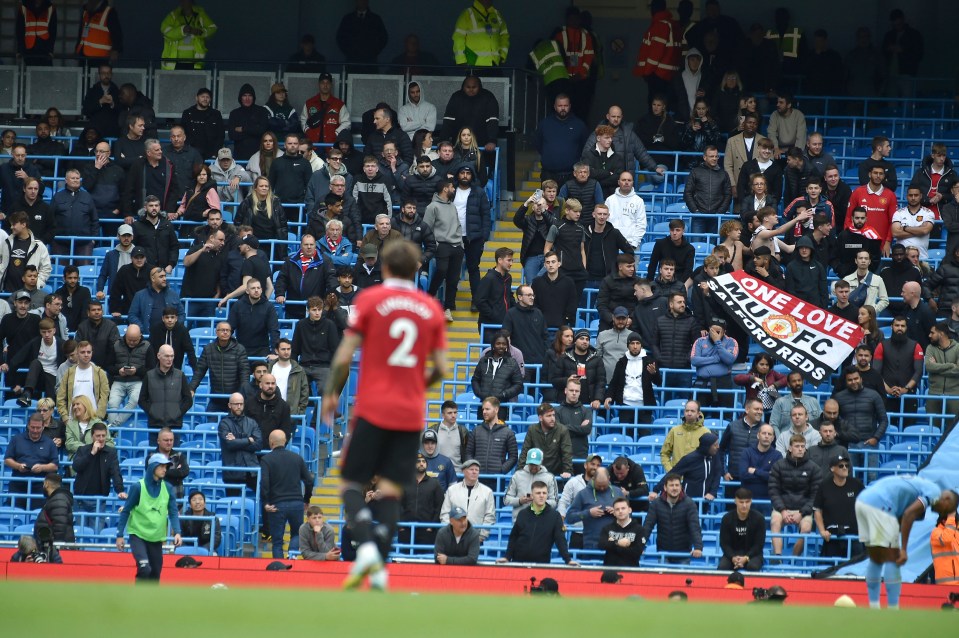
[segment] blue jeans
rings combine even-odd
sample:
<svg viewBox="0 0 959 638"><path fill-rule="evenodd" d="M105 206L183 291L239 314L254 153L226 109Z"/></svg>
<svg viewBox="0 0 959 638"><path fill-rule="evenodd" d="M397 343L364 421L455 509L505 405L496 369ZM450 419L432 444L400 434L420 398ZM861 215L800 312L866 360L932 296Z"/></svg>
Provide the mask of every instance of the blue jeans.
<svg viewBox="0 0 959 638"><path fill-rule="evenodd" d="M543 270L544 259L544 255L528 255L522 268L523 278L523 283L527 284L531 284L534 278L540 274L541 270Z"/></svg>
<svg viewBox="0 0 959 638"><path fill-rule="evenodd" d="M859 467L865 467L871 470L879 467L880 463L879 455L876 453L865 454L861 451L866 450L873 452L878 451L878 446L867 445L864 443L855 443L847 446L847 449L850 453L854 466ZM867 481L874 481L877 477L877 472L868 472L868 476L859 476L860 480Z"/></svg>
<svg viewBox="0 0 959 638"><path fill-rule="evenodd" d="M289 524L290 532L289 550L294 551L298 549L298 531L304 520L304 509L302 501L285 501L273 504L278 511L267 513L267 520L272 540L272 558L283 558L283 536L286 525Z"/></svg>

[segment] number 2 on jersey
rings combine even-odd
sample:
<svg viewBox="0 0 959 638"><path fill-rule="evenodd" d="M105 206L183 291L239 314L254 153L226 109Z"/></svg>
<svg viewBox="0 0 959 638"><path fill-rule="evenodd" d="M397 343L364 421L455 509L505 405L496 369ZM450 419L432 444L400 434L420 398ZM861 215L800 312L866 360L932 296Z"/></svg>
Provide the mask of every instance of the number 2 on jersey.
<svg viewBox="0 0 959 638"><path fill-rule="evenodd" d="M415 322L407 318L399 318L391 323L389 330L389 336L394 339L401 338L400 342L390 355L387 361L388 365L397 367L412 368L417 365L417 358L412 352L415 343L418 335L418 328Z"/></svg>

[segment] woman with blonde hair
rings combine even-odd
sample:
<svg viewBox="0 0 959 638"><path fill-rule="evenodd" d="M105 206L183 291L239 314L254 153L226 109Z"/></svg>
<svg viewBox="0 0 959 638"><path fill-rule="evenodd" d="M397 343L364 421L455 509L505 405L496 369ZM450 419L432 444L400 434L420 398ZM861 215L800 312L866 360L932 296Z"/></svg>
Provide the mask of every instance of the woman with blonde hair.
<svg viewBox="0 0 959 638"><path fill-rule="evenodd" d="M728 134L733 131L739 126L740 104L743 97L743 87L738 71L730 70L725 73L719 87L712 98L712 109L721 131Z"/></svg>
<svg viewBox="0 0 959 638"><path fill-rule="evenodd" d="M66 441L66 449L68 457L71 462L80 446L92 444L92 425L104 422L98 417L90 399L84 395L73 396L70 406L71 415L65 425ZM107 440L107 445L114 446L114 440L108 431Z"/></svg>
<svg viewBox="0 0 959 638"><path fill-rule="evenodd" d="M44 427L44 434L53 440L55 444L58 448L63 448L65 441L65 426L62 420L54 417L55 401L49 397L43 397L37 403L37 411L40 415L42 419Z"/></svg>
<svg viewBox="0 0 959 638"><path fill-rule="evenodd" d="M279 198L273 193L271 184L267 177L261 176L255 179L251 191L238 208L234 221L235 225L250 225L253 229L253 235L261 241L266 240L287 240L287 220ZM274 256L285 254L285 250L278 250L274 244Z"/></svg>
<svg viewBox="0 0 959 638"><path fill-rule="evenodd" d="M454 150L455 156L459 161L459 165L466 163L472 164L474 176L485 184L485 170L482 166L482 158L477 145L475 136L470 128L465 127L459 131L457 138L454 143Z"/></svg>

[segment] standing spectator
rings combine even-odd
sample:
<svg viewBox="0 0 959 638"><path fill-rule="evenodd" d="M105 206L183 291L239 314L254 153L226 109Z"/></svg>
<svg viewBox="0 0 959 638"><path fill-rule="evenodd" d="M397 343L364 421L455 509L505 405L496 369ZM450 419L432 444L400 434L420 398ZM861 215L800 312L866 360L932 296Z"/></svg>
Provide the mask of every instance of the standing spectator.
<svg viewBox="0 0 959 638"><path fill-rule="evenodd" d="M141 207L145 209L152 196L159 202L159 208L175 220L177 205L183 191L178 191L181 179L174 164L164 156L162 147L158 140L152 138L143 141L144 155L132 160L129 168L121 200L121 211L127 219L140 214Z"/></svg>
<svg viewBox="0 0 959 638"><path fill-rule="evenodd" d="M210 393L215 394L229 394L238 391L244 381L249 378L250 372L248 357L245 348L232 337L232 328L228 322L222 321L216 325L216 339L205 346L194 370L194 374L190 384L191 390L194 394L208 371L210 372ZM211 397L207 406L207 412L226 412L227 400Z"/></svg>
<svg viewBox="0 0 959 638"><path fill-rule="evenodd" d="M749 489L741 487L735 491L735 510L725 513L720 524L720 538L719 543L723 554L719 562L718 570L737 570L758 571L762 569L766 530L763 514L751 508L753 495Z"/></svg>
<svg viewBox="0 0 959 638"><path fill-rule="evenodd" d="M227 132L230 140L234 141L234 156L239 160L243 161L247 160L257 151L261 136L268 128L269 113L265 107L256 104L256 95L253 86L246 82L240 88L237 99L239 106L231 111L227 123Z"/></svg>
<svg viewBox="0 0 959 638"><path fill-rule="evenodd" d="M600 533L603 527L615 520L613 516L613 504L616 498L622 495L620 488L611 489L608 469L601 467L596 470L590 485L576 494L566 514L566 520L570 523L583 522L583 549L599 549Z"/></svg>
<svg viewBox="0 0 959 638"><path fill-rule="evenodd" d="M87 416L102 419L106 417L110 390L108 378L104 370L92 363L92 345L87 342L78 342L77 347L77 365L68 369L62 378L57 389L57 412L62 415L74 413L68 411L68 406L72 407L76 398L85 397L89 400L93 412ZM69 452L74 453L75 449Z"/></svg>
<svg viewBox="0 0 959 638"><path fill-rule="evenodd" d="M181 116L180 121L186 135L187 142L198 151L204 160L214 158L218 150L223 147L225 132L225 126L220 111L212 107L212 94L210 89L203 87L196 92L196 104L185 110Z"/></svg>
<svg viewBox="0 0 959 638"><path fill-rule="evenodd" d="M322 389L325 385L333 355L338 347L340 339L336 324L324 311L324 300L319 297L310 297L307 301L308 316L298 321L294 330L291 353L292 358L298 361L303 368L309 380L315 382L318 389Z"/></svg>
<svg viewBox="0 0 959 638"><path fill-rule="evenodd" d="M585 227L584 249L586 256L587 283L589 287L598 287L601 280L617 271L619 258L625 258L633 262L633 274L635 270L634 248L625 238L619 229L608 223L610 212L608 206L602 202L598 202L594 209L592 223ZM626 293L624 301L626 305L632 306L633 298L630 290Z"/></svg>
<svg viewBox="0 0 959 638"><path fill-rule="evenodd" d="M348 144L352 147L352 138L349 133L351 119L347 108L342 100L332 95L333 79L332 74L325 72L321 72L318 77L318 93L307 100L300 116L300 124L310 141L314 143L333 144L339 142L341 132Z"/></svg>
<svg viewBox="0 0 959 638"><path fill-rule="evenodd" d="M258 422L264 442L268 441L271 432L280 431L284 434L287 442L292 442L295 426L291 419L289 404L282 398L277 390L275 377L271 374L265 372L258 380L258 392L248 399L245 408L246 414Z"/></svg>
<svg viewBox="0 0 959 638"><path fill-rule="evenodd" d="M41 171L34 162L27 162L27 149L25 145L20 143L15 143L10 150L11 156L10 160L0 165L0 211L7 217L14 212L20 194L24 192L28 178L41 179ZM74 192L79 186L79 173L77 173L78 184L73 188Z"/></svg>
<svg viewBox="0 0 959 638"><path fill-rule="evenodd" d="M689 370L691 366L690 357L694 342L699 338L698 320L686 311L685 294L673 291L668 297L668 311L657 318L653 326L650 345L654 359L649 372L654 375L662 368ZM673 372L667 374L662 383L671 387L679 387L689 382L691 374Z"/></svg>
<svg viewBox="0 0 959 638"><path fill-rule="evenodd" d="M632 74L643 78L647 86L647 93L651 103L655 95L669 93L672 79L679 69L679 62L684 38L682 30L673 19L672 14L667 8L665 0L654 0L650 5L650 26L644 35Z"/></svg>
<svg viewBox="0 0 959 638"><path fill-rule="evenodd" d="M710 430L704 426L704 417L700 409L700 404L694 400L686 401L684 409L684 418L682 423L671 428L663 442L660 454L661 463L668 473L684 456L694 451L699 447L701 437L705 434L709 434Z"/></svg>
<svg viewBox="0 0 959 638"><path fill-rule="evenodd" d="M618 175L618 188L604 201L609 213L609 223L620 232L633 249L639 249L647 229L647 222L645 202L635 191L633 187L633 175L631 171L623 171Z"/></svg>
<svg viewBox="0 0 959 638"><path fill-rule="evenodd" d="M925 366L928 373L928 394L932 396L944 396L953 398L939 399L927 399L927 414L944 415L939 424L944 436L951 431L955 423L955 415L959 414L959 393L959 343L955 340L946 323L940 322L930 330L929 337L930 341L925 354Z"/></svg>
<svg viewBox="0 0 959 638"><path fill-rule="evenodd" d="M119 333L116 323L110 319L103 317L103 307L100 301L93 299L87 307L87 318L80 322L76 332L76 340L81 341L89 341L93 347L93 362L106 370L110 367L114 354L113 345L119 338Z"/></svg>
<svg viewBox="0 0 959 638"><path fill-rule="evenodd" d="M646 547L646 539L641 521L632 518L633 511L627 498L619 497L614 500L613 509L614 521L605 526L600 532L599 539L599 549L606 551L603 562L604 566L611 567L638 567L640 558Z"/></svg>
<svg viewBox="0 0 959 638"><path fill-rule="evenodd" d="M709 106L704 98L696 98L689 120L684 125L680 134L680 138L682 145L682 150L689 152L703 152L708 145L718 145L722 139L722 134L716 121L711 115ZM690 168L699 164L699 160L693 159L689 162Z"/></svg>
<svg viewBox="0 0 959 638"><path fill-rule="evenodd" d="M684 122L690 119L696 99L706 96L706 83L702 70L703 56L699 49L692 47L684 52L684 60L681 72L673 76L672 81L671 91L675 99L675 116L677 121Z"/></svg>
<svg viewBox="0 0 959 638"><path fill-rule="evenodd" d="M92 48L82 53L78 42L78 52L89 57L103 57L97 68L97 81L87 89L83 99L81 113L102 137L117 137L120 133L117 121L116 108L119 102L119 88L112 80L113 69L108 61L104 50L96 51L97 55L92 55ZM96 29L88 20L88 10L84 11L81 32L85 24L90 26L88 33L91 37L105 37L107 41L104 48L110 47L108 34L113 32L100 25L114 23L118 35L120 25L116 14L108 4L107 0L101 0L100 4L106 8L103 18L110 20L104 23L98 20Z"/></svg>
<svg viewBox="0 0 959 638"><path fill-rule="evenodd" d="M273 161L269 170L269 182L272 186L275 193L283 203L303 203L307 187L312 177L312 169L309 162L299 154L299 133L293 132L286 135L284 148L286 153Z"/></svg>
<svg viewBox="0 0 959 638"><path fill-rule="evenodd" d="M479 460L486 469L489 474L508 474L517 464L517 447L515 434L498 416L500 405L499 399L494 396L485 397L481 405L481 415L482 421L471 433L467 442L466 458ZM464 462L463 471L467 468Z"/></svg>
<svg viewBox="0 0 959 638"><path fill-rule="evenodd" d="M553 376L550 380L556 390L560 391L569 385L570 377L574 376L582 384L581 393L577 398L594 410L599 409L605 398L606 382L605 368L601 353L590 344L590 332L585 329L580 329L575 334L572 348L566 351L565 355L559 359L557 369L552 372Z"/></svg>
<svg viewBox="0 0 959 638"><path fill-rule="evenodd" d="M217 26L202 7L195 6L192 0L181 0L180 5L168 14L161 23L160 30L163 36L164 44L161 56L163 70L184 69L202 69L207 49L206 41L216 33Z"/></svg>
<svg viewBox="0 0 959 638"><path fill-rule="evenodd" d="M72 467L75 477L72 494L77 497L109 497L112 484L118 499L125 500L128 496L125 490L123 478L121 474L117 452L114 446L107 445L108 429L104 423L98 422L91 425L92 443L80 447L74 457ZM81 499L76 500L77 507L84 512L104 511L105 507L98 506L99 501ZM96 519L97 524L103 519Z"/></svg>
<svg viewBox="0 0 959 638"><path fill-rule="evenodd" d="M873 359L874 367L882 376L887 412L914 414L918 413L918 403L916 399L906 396L915 392L919 385L923 374L924 353L922 345L907 335L907 318L898 315L892 322L892 332L890 338L885 340L877 346Z"/></svg>
<svg viewBox="0 0 959 638"><path fill-rule="evenodd" d="M826 308L829 304L826 267L813 257L815 246L813 239L809 236L804 235L798 239L795 245L799 257L790 261L786 268L785 279L786 285L785 290L796 297L820 308Z"/></svg>
<svg viewBox="0 0 959 638"><path fill-rule="evenodd" d="M670 472L683 477L683 489L688 496L712 501L717 498L720 479L723 474L723 468L722 457L716 458L719 451L719 436L707 431L699 437L698 446L680 459L672 468ZM649 491L652 498L664 486L660 483Z"/></svg>
<svg viewBox="0 0 959 638"><path fill-rule="evenodd" d="M245 415L245 399L241 393L237 392L230 395L228 402L228 412L221 420L218 427L218 435L223 465L227 467L242 467L255 468L260 466L256 453L263 447L259 425L250 417ZM224 470L223 479L225 483L244 485L251 490L256 489L257 473L233 470ZM227 487L227 495L238 495L242 493L242 488Z"/></svg>
<svg viewBox="0 0 959 638"><path fill-rule="evenodd" d="M770 471L769 484L769 495L773 508L770 520L770 530L773 534L772 543L774 560L779 560L783 550L783 538L777 535L782 531L784 525L798 525L800 535L808 533L812 530L813 504L822 475L818 465L811 463L806 455L806 441L801 434L793 434L790 438L787 456L775 463ZM793 546L793 556L801 556L805 541L800 537Z"/></svg>
<svg viewBox="0 0 959 638"><path fill-rule="evenodd" d="M494 152L498 135L500 106L493 93L482 87L481 78L470 74L464 79L461 89L451 94L444 113L441 138L447 140L460 140L458 133L467 128L472 132L474 141L483 154L483 173L476 176L485 184L487 180L486 172L494 163Z"/></svg>
<svg viewBox="0 0 959 638"><path fill-rule="evenodd" d="M855 504L858 496L864 489L863 483L851 475L851 462L847 454L838 453L829 460L829 474L823 471L823 478L814 500L814 518L817 530L823 540L821 556L826 557L850 558L861 554L862 544L854 540L849 543L840 537L858 536L858 524L855 511Z"/></svg>
<svg viewBox="0 0 959 638"><path fill-rule="evenodd" d="M863 387L862 377L859 368L851 367L843 372L847 388L834 395L845 423L839 439L846 444L857 465L873 468L879 465L879 457L875 452L888 427L888 418L883 399L875 390Z"/></svg>
<svg viewBox="0 0 959 638"><path fill-rule="evenodd" d="M533 146L541 156L543 180L550 179L562 184L573 178L573 165L579 160L588 133L583 120L573 113L570 96L561 92L553 99L553 112L540 120L534 137Z"/></svg>
<svg viewBox="0 0 959 638"><path fill-rule="evenodd" d="M19 202L15 208L26 213L29 227L36 237L48 245L53 241L55 230L55 223L52 211L41 195L42 185L39 179L28 175L24 180L23 192ZM117 181L122 181L122 174Z"/></svg>
<svg viewBox="0 0 959 638"><path fill-rule="evenodd" d="M685 237L685 222L681 219L673 219L668 223L669 229L669 236L656 240L650 259L647 271L647 279L653 280L659 270L660 262L665 259L673 259L675 268L675 279L683 283L693 275L695 255L695 249Z"/></svg>
<svg viewBox="0 0 959 638"><path fill-rule="evenodd" d="M7 218L10 225L11 234L0 242L0 279L3 283L3 291L12 292L21 289L23 276L27 265L33 265L37 271L37 285L42 288L49 279L52 269L49 253L42 237L35 236L29 229L30 219L23 211L16 211Z"/></svg>
<svg viewBox="0 0 959 638"><path fill-rule="evenodd" d="M423 89L419 82L412 81L407 84L407 103L400 107L398 114L399 118L397 123L412 141L418 131L425 130L431 134L437 127L436 106L423 98ZM423 149L413 148L414 155L418 157ZM417 40L416 36L409 36Z"/></svg>
<svg viewBox="0 0 959 638"><path fill-rule="evenodd" d="M55 236L60 237L79 238L72 241L54 240L52 247L54 253L61 255L88 256L92 254L93 244L92 238L100 235L100 227L95 204L89 192L80 189L81 179L79 171L75 169L69 169L66 173L64 188L56 193L51 201L50 206L54 220ZM13 162L0 168L7 168Z"/></svg>
<svg viewBox="0 0 959 638"><path fill-rule="evenodd" d="M184 320L182 305L176 292L167 284L167 273L161 268L157 266L152 268L150 272L150 285L136 293L130 307L128 316L130 324L139 326L142 332L161 320L163 309L171 306L177 308L180 321Z"/></svg>
<svg viewBox="0 0 959 638"><path fill-rule="evenodd" d="M456 22L453 37L453 51L455 64L471 67L493 67L505 64L510 42L510 36L503 16L492 4L492 0L475 0L471 6L463 10Z"/></svg>
<svg viewBox="0 0 959 638"><path fill-rule="evenodd" d="M596 205L604 202L603 189L598 180L592 177L590 165L583 160L573 165L573 178L563 184L558 193L559 197L565 200L564 213L559 219L565 218L565 212L568 208L569 202L574 200L581 206L581 222L585 225L592 222L593 209ZM595 150L591 148L586 154Z"/></svg>
<svg viewBox="0 0 959 638"><path fill-rule="evenodd" d="M847 229L853 226L853 215L857 207L864 207L868 216L866 224L873 236L882 242L882 251L884 256L889 256L892 238L892 221L897 209L897 201L894 189L885 185L887 173L882 166L876 165L871 168L868 173L868 181L854 190L850 198L845 224ZM890 169L891 174L895 175L894 169Z"/></svg>
<svg viewBox="0 0 959 638"><path fill-rule="evenodd" d="M469 430L463 425L457 423L458 409L456 403L450 400L445 400L441 406L442 420L437 424L429 424L426 429L434 431L437 435L437 452L451 460L455 471L459 472L465 459ZM427 440L424 433L424 442Z"/></svg>
<svg viewBox="0 0 959 638"><path fill-rule="evenodd" d="M760 142L766 138L758 133L759 115L748 113L744 116L741 133L730 136L726 143L723 163L724 169L729 177L733 196L737 201L741 201L748 193L739 188L740 178L744 168L751 160L757 160L757 166L760 156L758 152ZM756 166L761 170L753 172L762 172L762 167ZM748 172L747 177L753 174Z"/></svg>
<svg viewBox="0 0 959 638"><path fill-rule="evenodd" d="M828 474L830 461L835 455L840 454L848 457L848 450L837 441L838 427L836 423L827 419L825 410L818 423L811 424L819 433L821 438L818 443L807 447L807 455L811 461L820 466L824 476ZM833 399L829 399L833 404L838 406ZM838 407L834 408L838 411Z"/></svg>
<svg viewBox="0 0 959 638"><path fill-rule="evenodd" d="M774 444L776 436L774 428L768 424L761 424L758 429L755 446L745 448L739 462L739 473L742 486L751 490L755 498L765 500L769 497L768 485L771 470L774 464L782 458L781 454L776 450Z"/></svg>
<svg viewBox="0 0 959 638"><path fill-rule="evenodd" d="M182 543L176 497L173 486L164 480L170 465L170 458L157 452L149 457L144 478L131 486L128 497L122 507L117 529L116 547L118 551L123 551L125 545L123 537L129 523L130 547L137 564L136 578L140 582L159 581L162 568L162 543L166 540L168 523L174 533L173 544L179 547Z"/></svg>
<svg viewBox="0 0 959 638"><path fill-rule="evenodd" d="M128 224L121 224L117 234L118 242L112 249L108 251L102 263L96 285L96 299L102 302L106 297L104 290L109 287L111 291L117 282L117 276L120 268L132 262L133 240L133 227Z"/></svg>
<svg viewBox="0 0 959 638"><path fill-rule="evenodd" d="M924 260L928 259L928 252L929 240L935 226L936 214L922 204L923 194L918 185L910 185L907 190L907 206L898 210L893 216L891 222L891 236L904 246L918 248L920 253L920 259Z"/></svg>
<svg viewBox="0 0 959 638"><path fill-rule="evenodd" d="M291 536L289 551L296 551L299 546L298 532L303 520L303 514L312 496L315 477L307 468L302 457L286 448L288 440L286 434L281 430L272 430L269 435L270 452L264 456L261 462L262 478L260 492L260 498L267 516L267 524L272 540L272 558L283 558L283 541L285 529L288 523Z"/></svg>
<svg viewBox="0 0 959 638"><path fill-rule="evenodd" d="M524 364L544 366L546 358L546 351L549 345L549 338L545 318L542 312L534 306L535 296L532 286L523 284L516 288L516 304L507 311L502 322L503 330L509 331L511 343L522 352ZM526 380L531 381L536 379L535 371L531 368L526 374ZM545 376L545 370L540 370L540 376Z"/></svg>
<svg viewBox="0 0 959 638"><path fill-rule="evenodd" d="M907 24L903 11L897 8L891 11L889 17L891 29L884 35L882 49L886 58L887 84L885 94L897 97L909 97L915 94L916 88L914 84L924 53L924 40L921 32Z"/></svg>
<svg viewBox="0 0 959 638"><path fill-rule="evenodd" d="M186 133L184 127L180 125L173 125L170 130L170 144L162 146L163 156L174 165L174 180L172 184L172 195L176 200L193 191L197 181L197 173L203 168L204 160L197 149L187 143ZM177 216L183 215L181 211L177 210ZM209 187L211 188L215 185L211 182Z"/></svg>
<svg viewBox="0 0 959 638"><path fill-rule="evenodd" d="M24 0L16 13L16 23L15 27L16 41L16 56L17 62L21 61L28 66L52 66L57 36L58 18L56 10L50 0Z"/></svg>
<svg viewBox="0 0 959 638"><path fill-rule="evenodd" d="M337 45L348 63L372 65L367 67L356 67L367 72L375 72L375 65L378 56L385 48L388 41L389 34L381 17L369 9L369 0L356 0L355 10L344 15L341 20L336 35Z"/></svg>
<svg viewBox="0 0 959 638"><path fill-rule="evenodd" d="M940 142L935 142L932 146L930 155L925 158L913 178L910 187L915 186L919 188L922 195L921 205L935 212L938 219L943 217L940 205L956 200L951 189L959 181L959 177L955 171L952 161L947 156L947 146ZM947 254L951 254L951 251L947 250Z"/></svg>
<svg viewBox="0 0 959 638"><path fill-rule="evenodd" d="M274 351L279 338L278 316L274 305L263 297L262 287L258 280L251 278L247 285L247 293L231 305L228 320L229 324L233 327L236 339L246 350L249 356L262 357Z"/></svg>
<svg viewBox="0 0 959 638"><path fill-rule="evenodd" d="M291 415L304 415L310 398L310 382L304 370L297 361L292 359L292 342L285 338L279 338L276 348L277 358L269 363L269 371L276 378L278 390L282 399L286 401L290 407Z"/></svg>
<svg viewBox="0 0 959 638"><path fill-rule="evenodd" d="M64 284L53 293L63 300L63 307L62 314L65 318L69 331L75 332L82 317L86 315L91 296L89 289L79 285L79 268L71 264L64 267L63 274Z"/></svg>
<svg viewBox="0 0 959 638"><path fill-rule="evenodd" d="M170 274L179 261L179 246L177 238L171 222L160 216L162 205L161 201L154 195L148 195L144 201L144 215L136 220L133 224L134 244L146 252L148 263L164 270L166 274Z"/></svg>
<svg viewBox="0 0 959 638"><path fill-rule="evenodd" d="M866 306L872 307L875 315L881 312L890 304L884 281L871 272L872 260L869 250L861 249L856 252L855 261L856 269L843 279L850 285L850 303L859 306L860 310Z"/></svg>
<svg viewBox="0 0 959 638"><path fill-rule="evenodd" d="M288 99L288 92L283 82L276 82L271 87L271 96L264 105L268 112L268 129L278 135L284 135L289 133L302 134L299 115ZM263 142L261 137L261 151Z"/></svg>
<svg viewBox="0 0 959 638"><path fill-rule="evenodd" d="M548 328L557 328L564 325L574 325L575 321L578 301L580 296L575 282L572 277L568 276L562 271L560 257L556 251L550 250L544 254L544 262L545 274L539 276L534 279L532 285L536 305L543 313Z"/></svg>
<svg viewBox="0 0 959 638"><path fill-rule="evenodd" d="M470 457L462 465L463 480L450 486L445 493L440 515L441 522L448 524L453 516L465 512L471 525L488 526L492 525L496 522L495 503L495 498L491 489L479 481L480 462ZM489 537L489 529L479 530L481 541Z"/></svg>
<svg viewBox="0 0 959 638"><path fill-rule="evenodd" d="M682 490L682 480L679 475L670 473L663 478L664 489L657 497L651 500L649 510L644 523L643 534L648 539L655 528L657 531L657 551L662 552L683 553L695 558L701 557L703 548L702 534L697 505ZM666 557L664 561L668 564L689 564L690 557Z"/></svg>
<svg viewBox="0 0 959 638"><path fill-rule="evenodd" d="M153 343L170 345L174 352L173 366L181 370L185 356L191 368L195 368L197 363L194 345L187 329L181 321L176 307L168 306L163 309L161 321L152 325L150 333Z"/></svg>
<svg viewBox="0 0 959 638"><path fill-rule="evenodd" d="M172 346L164 344L157 349L157 365L147 371L142 382L138 399L138 405L146 413L148 428L180 428L185 415L193 405L193 397L184 373L173 366L174 352Z"/></svg>
<svg viewBox="0 0 959 638"><path fill-rule="evenodd" d="M604 407L608 409L613 405L635 407L654 405L655 401L652 389L652 380L648 370L649 362L649 353L643 347L641 334L631 330L626 338L626 352L615 364L609 380ZM636 418L640 422L649 422L651 415L645 411L639 411Z"/></svg>
<svg viewBox="0 0 959 638"><path fill-rule="evenodd" d="M727 213L732 197L730 178L720 165L718 148L709 144L703 154L703 163L691 170L684 192L684 201L690 212L698 214L693 217L692 233L696 234L714 232L718 227L714 219L701 217L704 215L717 215Z"/></svg>
<svg viewBox="0 0 959 638"><path fill-rule="evenodd" d="M512 266L513 250L509 248L503 247L496 250L494 254L495 266L491 268L480 282L474 294L474 303L479 311L477 323L481 341L486 342L487 335L483 334L482 324L492 324L502 326L507 312L515 305L512 289L512 278L509 272Z"/></svg>
<svg viewBox="0 0 959 638"><path fill-rule="evenodd" d="M537 407L538 423L530 427L524 440L523 448L520 454L519 463L522 466L528 463L528 456L533 448L540 450L540 464L553 475L566 479L570 477L573 469L572 460L572 446L568 428L561 423L557 423L557 414L555 409L550 403L544 403Z"/></svg>

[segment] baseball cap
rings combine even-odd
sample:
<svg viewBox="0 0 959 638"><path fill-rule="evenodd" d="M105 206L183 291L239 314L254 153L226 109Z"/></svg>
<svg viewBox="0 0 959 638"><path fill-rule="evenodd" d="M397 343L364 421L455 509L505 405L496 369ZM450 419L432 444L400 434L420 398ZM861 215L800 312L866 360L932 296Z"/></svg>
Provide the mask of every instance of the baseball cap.
<svg viewBox="0 0 959 638"><path fill-rule="evenodd" d="M23 299L30 300L32 299L30 293L25 290L18 290L14 295L14 301Z"/></svg>
<svg viewBox="0 0 959 638"><path fill-rule="evenodd" d="M134 247L131 252L131 258L146 257L145 250L141 247Z"/></svg>
<svg viewBox="0 0 959 638"><path fill-rule="evenodd" d="M634 331L635 332L630 332L627 338L627 343L638 342L642 343L642 339L640 334Z"/></svg>
<svg viewBox="0 0 959 638"><path fill-rule="evenodd" d="M228 148L221 148L217 154L217 160L224 159L233 159L232 151Z"/></svg>
<svg viewBox="0 0 959 638"><path fill-rule="evenodd" d="M438 440L436 432L432 430L428 430L423 433L422 440L425 441L431 441L435 442Z"/></svg>
<svg viewBox="0 0 959 638"><path fill-rule="evenodd" d="M590 330L583 328L581 329L580 329L575 332L574 339L578 339L583 336L586 336L587 338L591 338Z"/></svg>
<svg viewBox="0 0 959 638"><path fill-rule="evenodd" d="M123 224L119 226L118 232L118 236L125 235L134 235L133 230L131 225L127 224Z"/></svg>
<svg viewBox="0 0 959 638"><path fill-rule="evenodd" d="M450 519L458 519L463 518L467 516L467 512L463 508L459 506L453 506L450 511L449 515Z"/></svg>
<svg viewBox="0 0 959 638"><path fill-rule="evenodd" d="M360 257L363 258L372 257L376 257L378 253L376 246L370 243L366 243L361 247L360 252Z"/></svg>
<svg viewBox="0 0 959 638"><path fill-rule="evenodd" d="M198 561L190 555L184 556L177 560L174 567L181 568L195 568L201 566L202 562Z"/></svg>
<svg viewBox="0 0 959 638"><path fill-rule="evenodd" d="M321 73L320 75L319 73L318 81L322 81L326 80L332 82L333 78L331 74L329 73Z"/></svg>
<svg viewBox="0 0 959 638"><path fill-rule="evenodd" d="M843 462L849 462L849 457L840 453L833 456L830 460L830 467L834 467L838 465Z"/></svg>
<svg viewBox="0 0 959 638"><path fill-rule="evenodd" d="M538 448L531 448L527 454L527 464L538 465L542 465L543 461L543 452Z"/></svg>
<svg viewBox="0 0 959 638"><path fill-rule="evenodd" d="M168 456L164 454L160 453L154 453L149 457L148 464L168 465L172 463L171 462Z"/></svg>
<svg viewBox="0 0 959 638"><path fill-rule="evenodd" d="M271 87L271 95L279 92L287 92L284 82L275 82Z"/></svg>
<svg viewBox="0 0 959 638"><path fill-rule="evenodd" d="M587 464L590 461L595 458L599 460L602 464L603 460L601 455L597 453L592 453L594 454L589 454L586 459Z"/></svg>
<svg viewBox="0 0 959 638"><path fill-rule="evenodd" d="M629 311L625 307L621 306L617 306L612 313L614 317L629 317Z"/></svg>
<svg viewBox="0 0 959 638"><path fill-rule="evenodd" d="M475 459L469 459L464 461L461 467L464 470L472 466L482 467L481 466L480 462Z"/></svg>
<svg viewBox="0 0 959 638"><path fill-rule="evenodd" d="M253 235L247 235L241 240L241 244L248 246L255 249L259 249L259 240Z"/></svg>
<svg viewBox="0 0 959 638"><path fill-rule="evenodd" d="M422 452L418 452L417 455L416 460L418 461L421 459L426 460L426 457L424 453Z"/></svg>
<svg viewBox="0 0 959 638"><path fill-rule="evenodd" d="M266 570L269 571L279 571L288 570L292 569L293 565L291 564L285 564L280 561L273 561L267 565Z"/></svg>
<svg viewBox="0 0 959 638"><path fill-rule="evenodd" d="M473 167L470 163L465 163L460 165L457 169L457 173L464 171L468 171L473 174Z"/></svg>

